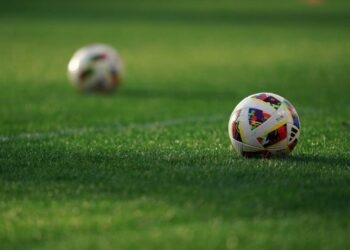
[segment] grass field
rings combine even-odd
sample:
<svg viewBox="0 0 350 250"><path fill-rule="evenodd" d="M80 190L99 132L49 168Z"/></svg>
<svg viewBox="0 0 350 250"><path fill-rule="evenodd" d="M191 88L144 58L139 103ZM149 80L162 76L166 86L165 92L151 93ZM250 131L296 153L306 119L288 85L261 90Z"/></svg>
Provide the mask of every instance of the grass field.
<svg viewBox="0 0 350 250"><path fill-rule="evenodd" d="M350 3L346 1L324 1L319 5L307 5L302 1L127 1L123 2L109 1L16 1L2 5L0 15L0 249L285 249L350 249L350 219ZM246 96L261 91L275 92L289 99L299 112L302 128L300 143L288 158L265 160L240 158L231 148L227 130L227 123L231 112L237 103ZM75 92L66 79L66 63L77 48L93 42L104 42L117 47L125 62L126 78L116 95L83 95Z"/></svg>

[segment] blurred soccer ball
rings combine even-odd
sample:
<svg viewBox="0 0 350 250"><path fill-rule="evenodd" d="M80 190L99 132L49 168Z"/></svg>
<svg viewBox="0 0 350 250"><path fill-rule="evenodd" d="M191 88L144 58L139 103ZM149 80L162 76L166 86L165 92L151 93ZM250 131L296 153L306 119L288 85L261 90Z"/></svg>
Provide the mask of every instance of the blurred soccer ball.
<svg viewBox="0 0 350 250"><path fill-rule="evenodd" d="M118 54L117 51L110 46L102 44L94 44L82 48L75 52L68 65L68 76L72 84L82 91L90 91L109 92L115 89L120 83L122 75L122 69L123 67L121 59Z"/></svg>
<svg viewBox="0 0 350 250"><path fill-rule="evenodd" d="M287 154L292 151L297 144L300 132L300 126L298 114L292 104L284 98L278 95L270 93L259 93L250 96L242 100L236 107L232 113L228 124L229 134L233 146L240 155L247 157L267 157L278 154Z"/></svg>

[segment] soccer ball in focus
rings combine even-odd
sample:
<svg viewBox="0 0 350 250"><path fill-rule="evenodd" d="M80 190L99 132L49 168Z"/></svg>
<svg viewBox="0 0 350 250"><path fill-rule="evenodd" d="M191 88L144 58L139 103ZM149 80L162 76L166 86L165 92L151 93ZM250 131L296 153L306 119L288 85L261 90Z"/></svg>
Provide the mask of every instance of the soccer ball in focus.
<svg viewBox="0 0 350 250"><path fill-rule="evenodd" d="M102 44L94 44L82 48L75 52L68 65L68 76L72 84L82 91L90 91L109 92L115 89L120 83L122 76L122 69L123 67L121 59L115 49L110 46Z"/></svg>
<svg viewBox="0 0 350 250"><path fill-rule="evenodd" d="M290 102L284 98L278 95L270 93L259 93L247 97L238 104L232 113L228 125L229 135L234 148L240 155L247 157L269 157L275 155L287 154L291 152L297 144L300 133L300 126L298 114Z"/></svg>

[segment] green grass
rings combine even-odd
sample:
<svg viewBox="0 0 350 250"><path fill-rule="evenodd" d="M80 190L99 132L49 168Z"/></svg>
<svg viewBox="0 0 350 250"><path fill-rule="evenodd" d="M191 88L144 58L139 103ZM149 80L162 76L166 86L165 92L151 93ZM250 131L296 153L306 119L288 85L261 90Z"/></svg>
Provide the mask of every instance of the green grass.
<svg viewBox="0 0 350 250"><path fill-rule="evenodd" d="M15 1L3 5L0 14L0 249L323 249L350 249L350 108L349 104L350 82L350 5L345 1L325 1L323 5L312 7L297 1L235 1L200 1L133 1L96 3L92 1L63 1L52 3L37 0L29 2ZM241 158L232 151L227 132L227 124L230 113L238 102L247 95L261 91L275 92L289 99L299 112L302 128L300 141L293 154L286 158L265 160ZM66 64L76 48L93 42L104 42L117 47L126 64L126 77L118 94L107 96L77 94L66 80Z"/></svg>

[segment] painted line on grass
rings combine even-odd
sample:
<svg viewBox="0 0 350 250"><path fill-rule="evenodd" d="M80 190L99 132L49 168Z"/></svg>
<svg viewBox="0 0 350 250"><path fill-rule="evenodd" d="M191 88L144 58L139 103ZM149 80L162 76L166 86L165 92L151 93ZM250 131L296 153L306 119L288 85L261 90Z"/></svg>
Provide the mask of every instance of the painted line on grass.
<svg viewBox="0 0 350 250"><path fill-rule="evenodd" d="M35 132L21 133L13 135L0 135L0 142L14 141L21 140L28 140L59 137L81 135L94 132L118 131L130 129L137 129L158 128L180 125L187 124L191 124L203 122L214 122L219 121L224 119L228 119L228 116L220 115L209 115L211 116L192 117L173 119L143 123L118 124L114 124L101 126L92 127L72 128L68 128L60 130L41 132Z"/></svg>

